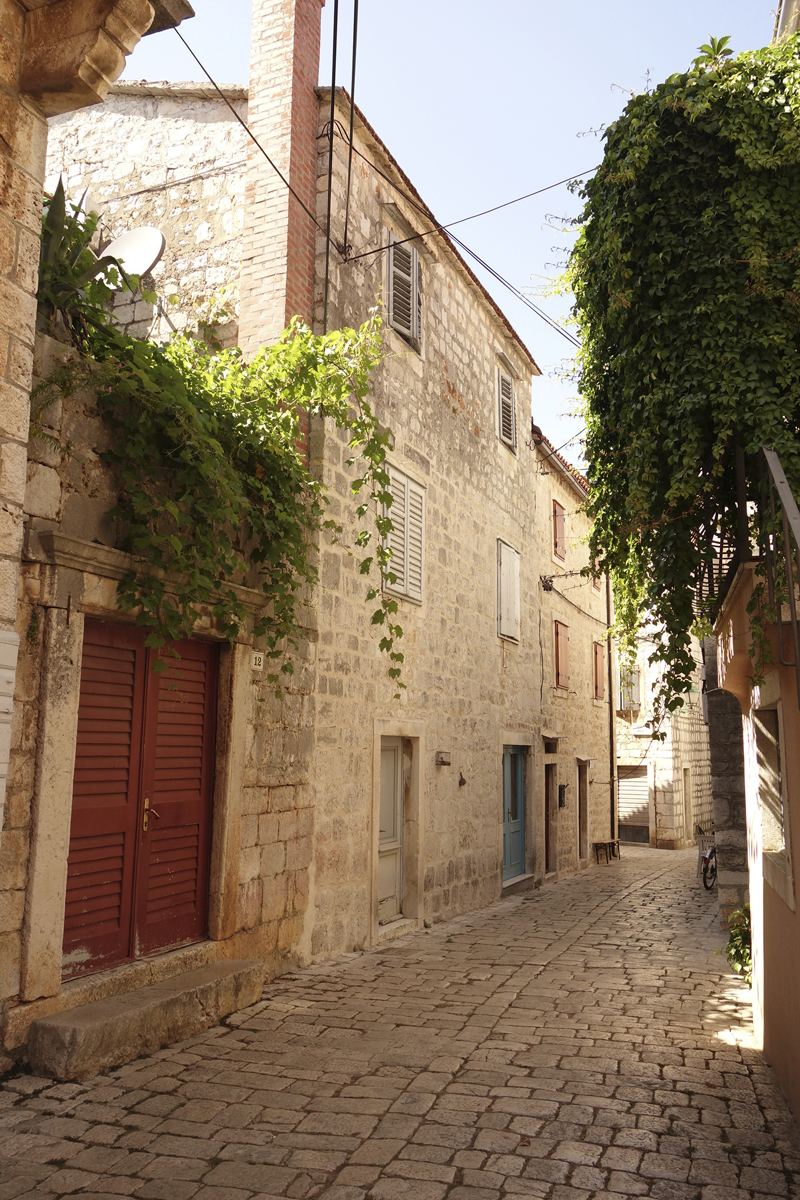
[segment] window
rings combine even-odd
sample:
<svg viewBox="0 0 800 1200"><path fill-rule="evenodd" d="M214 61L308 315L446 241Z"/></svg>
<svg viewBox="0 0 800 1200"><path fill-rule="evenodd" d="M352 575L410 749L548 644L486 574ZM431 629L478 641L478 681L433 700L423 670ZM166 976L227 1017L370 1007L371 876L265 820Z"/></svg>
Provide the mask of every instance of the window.
<svg viewBox="0 0 800 1200"><path fill-rule="evenodd" d="M416 248L408 244L399 244L390 233L388 279L388 322L393 329L419 351L421 343L421 299L419 254Z"/></svg>
<svg viewBox="0 0 800 1200"><path fill-rule="evenodd" d="M498 426L500 440L512 450L516 450L516 424L514 383L512 377L498 368Z"/></svg>
<svg viewBox="0 0 800 1200"><path fill-rule="evenodd" d="M604 696L604 648L601 642L593 642L593 664L594 700L603 700Z"/></svg>
<svg viewBox="0 0 800 1200"><path fill-rule="evenodd" d="M593 575L592 580L592 584L594 591L601 592L602 580L599 575ZM597 572L597 562L595 561L592 565L593 571Z"/></svg>
<svg viewBox="0 0 800 1200"><path fill-rule="evenodd" d="M569 635L568 626L556 620L555 625L555 645L556 687L569 688Z"/></svg>
<svg viewBox="0 0 800 1200"><path fill-rule="evenodd" d="M641 706L640 695L640 672L638 667L621 669L620 678L619 712L638 712Z"/></svg>
<svg viewBox="0 0 800 1200"><path fill-rule="evenodd" d="M392 520L393 527L387 538L387 545L391 552L390 570L396 577L395 582L387 584L387 590L415 601L421 602L423 591L424 535L424 509L425 497L423 489L402 473L390 467L390 489L393 501L386 513Z"/></svg>
<svg viewBox="0 0 800 1200"><path fill-rule="evenodd" d="M562 505L553 499L553 550L556 557L562 560L566 559L565 516L565 511Z"/></svg>
<svg viewBox="0 0 800 1200"><path fill-rule="evenodd" d="M520 636L520 606L519 553L504 542L498 540L497 547L498 601L498 636L518 641Z"/></svg>

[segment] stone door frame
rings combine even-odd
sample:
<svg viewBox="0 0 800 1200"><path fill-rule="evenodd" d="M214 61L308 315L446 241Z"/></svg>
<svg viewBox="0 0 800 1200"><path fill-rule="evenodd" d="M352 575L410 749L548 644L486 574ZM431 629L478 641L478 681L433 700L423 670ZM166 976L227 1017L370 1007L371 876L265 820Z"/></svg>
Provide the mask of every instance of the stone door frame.
<svg viewBox="0 0 800 1200"><path fill-rule="evenodd" d="M372 809L370 828L369 917L369 945L376 945L381 939L381 928L378 921L378 836L380 809L381 742L383 737L399 737L402 743L411 743L411 766L404 799L403 831L404 879L403 912L405 928L422 928L424 919L424 862L425 786L424 765L426 749L426 722L376 718L373 724L373 754Z"/></svg>

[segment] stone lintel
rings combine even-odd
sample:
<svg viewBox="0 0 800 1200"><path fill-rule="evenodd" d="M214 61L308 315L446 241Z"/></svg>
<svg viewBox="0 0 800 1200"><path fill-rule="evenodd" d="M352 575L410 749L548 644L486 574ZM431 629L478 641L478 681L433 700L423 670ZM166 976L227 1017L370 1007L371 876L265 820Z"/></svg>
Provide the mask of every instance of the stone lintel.
<svg viewBox="0 0 800 1200"><path fill-rule="evenodd" d="M28 1049L29 1060L35 1072L64 1080L78 1079L111 1069L217 1024L230 1013L254 1004L260 999L265 973L265 963L251 960L231 960L218 962L145 987L135 992L111 997L88 1004L59 1015L41 1018L32 1025Z"/></svg>

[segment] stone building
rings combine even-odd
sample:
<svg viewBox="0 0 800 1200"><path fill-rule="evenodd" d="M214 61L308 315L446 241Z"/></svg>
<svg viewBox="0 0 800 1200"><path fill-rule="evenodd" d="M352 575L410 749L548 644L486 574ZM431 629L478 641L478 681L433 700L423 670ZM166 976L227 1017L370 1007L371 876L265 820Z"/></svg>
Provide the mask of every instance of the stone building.
<svg viewBox="0 0 800 1200"><path fill-rule="evenodd" d="M660 668L649 663L657 644L648 638L640 641L636 665L632 671L618 671L615 691L617 710L616 732L619 809L619 833L622 840L647 843L660 849L676 849L696 844L695 826L699 824L706 832L711 833L713 821L709 740L703 693L704 683L702 654L699 643L693 638L695 667L691 690L686 697L683 707L665 718L659 731L665 735L662 741L653 738L653 704L660 677Z"/></svg>
<svg viewBox="0 0 800 1200"><path fill-rule="evenodd" d="M49 413L52 435L73 446L71 455L52 454L52 443L31 443L23 577L17 627L23 636L12 774L18 860L0 883L0 902L14 903L22 955L5 980L3 1036L6 1053L21 1053L33 1025L36 1065L53 1070L53 1040L70 1041L70 1013L89 1002L166 985L187 996L196 970L206 967L204 1009L215 1013L248 995L262 975L374 944L591 865L591 843L614 835L613 706L607 647L607 588L580 574L587 562L586 484L530 422L535 360L443 232L428 234L435 220L376 132L356 109L350 217L354 258L331 253L328 326L358 325L377 302L385 314L385 357L374 375L370 401L395 435L391 461L398 599L407 690L395 699L346 539L356 528L345 442L328 421L308 429L308 454L332 496L332 513L347 531L342 543L320 545L320 585L307 608L292 682L278 702L255 663L251 638L227 645L207 620L181 649L187 710L147 674L148 651L116 606L115 585L127 565L107 516L116 482L98 458L107 436L86 393ZM225 93L296 190L295 200L217 95L195 85L122 85L110 98L107 125L88 112L52 121L48 170L90 194L110 234L147 222L161 226L168 249L153 277L162 305L117 314L140 333L189 322L214 293L227 287L226 331L248 353L277 337L295 312L321 327L326 243L305 209L325 228L330 93L317 88L321 0L254 4L251 90ZM145 764L111 780L92 739L113 706L122 710L122 758ZM334 138L332 241L341 244L347 173L347 144ZM188 720L191 743L162 754L163 731ZM124 793L116 826L99 827L103 796ZM190 817L169 806L172 785L192 793ZM349 100L336 94L337 128L350 126ZM42 342L39 369L45 376L58 348ZM138 167L128 152L134 136L143 148Z"/></svg>
<svg viewBox="0 0 800 1200"><path fill-rule="evenodd" d="M18 710L14 708L18 653L17 606L22 555L26 461L35 329L38 255L47 135L47 117L100 103L142 36L172 27L194 12L186 0L76 0L68 5L51 0L1 0L0 5L0 105L3 111L0 150L3 184L0 196L0 881L18 880L27 855L27 841L16 834L20 813L9 812L5 806L11 739L19 737ZM0 902L0 993L14 987L19 965L21 894L12 888Z"/></svg>

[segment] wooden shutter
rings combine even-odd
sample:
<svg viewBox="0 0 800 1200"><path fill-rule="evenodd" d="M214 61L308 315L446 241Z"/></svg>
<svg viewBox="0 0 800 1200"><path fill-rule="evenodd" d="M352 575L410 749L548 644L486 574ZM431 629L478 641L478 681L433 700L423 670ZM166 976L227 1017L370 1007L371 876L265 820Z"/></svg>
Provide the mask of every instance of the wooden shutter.
<svg viewBox="0 0 800 1200"><path fill-rule="evenodd" d="M554 554L559 558L563 560L566 556L565 517L565 511L562 505L553 499L553 544Z"/></svg>
<svg viewBox="0 0 800 1200"><path fill-rule="evenodd" d="M131 919L138 818L139 779L146 658L141 632L131 627L85 619L74 774L63 947L63 974L66 979L126 960L130 956Z"/></svg>
<svg viewBox="0 0 800 1200"><path fill-rule="evenodd" d="M593 642L594 662L594 698L601 701L604 697L604 651L602 643Z"/></svg>
<svg viewBox="0 0 800 1200"><path fill-rule="evenodd" d="M563 623L556 621L555 626L556 683L558 687L568 687L570 679L569 672L569 654L568 650L569 640L568 627Z"/></svg>
<svg viewBox="0 0 800 1200"><path fill-rule="evenodd" d="M136 939L140 954L198 939L205 935L207 887L215 729L216 647L200 642L181 643L179 660L165 656L168 666L161 676L152 671L148 691L145 738L147 749L143 771L143 789L153 812L140 852Z"/></svg>
<svg viewBox="0 0 800 1200"><path fill-rule="evenodd" d="M407 597L421 602L423 597L424 557L424 527L425 497L424 490L400 472L390 468L390 486L393 502L387 512L392 521L393 527L386 541L392 555L390 569L396 575L396 581L388 585L391 590Z"/></svg>
<svg viewBox="0 0 800 1200"><path fill-rule="evenodd" d="M406 592L409 597L421 601L423 593L424 539L424 491L410 480L406 480L406 489L408 504L407 514L406 565Z"/></svg>
<svg viewBox="0 0 800 1200"><path fill-rule="evenodd" d="M390 589L405 594L407 587L406 554L408 526L407 520L408 502L407 480L405 476L390 469L390 490L393 502L385 514L392 520L392 528L387 539L387 545L391 553L390 570L396 577L395 581L389 584Z"/></svg>
<svg viewBox="0 0 800 1200"><path fill-rule="evenodd" d="M516 446L516 424L514 383L511 377L498 368L499 435L501 440L513 450Z"/></svg>
<svg viewBox="0 0 800 1200"><path fill-rule="evenodd" d="M519 640L520 629L519 553L503 542L498 540L498 632L500 636Z"/></svg>
<svg viewBox="0 0 800 1200"><path fill-rule="evenodd" d="M390 238L389 259L389 324L416 347L419 343L420 318L419 257L416 248L407 244L399 244Z"/></svg>
<svg viewBox="0 0 800 1200"><path fill-rule="evenodd" d="M638 666L631 669L620 669L620 711L638 711L641 705L640 696L640 672Z"/></svg>

